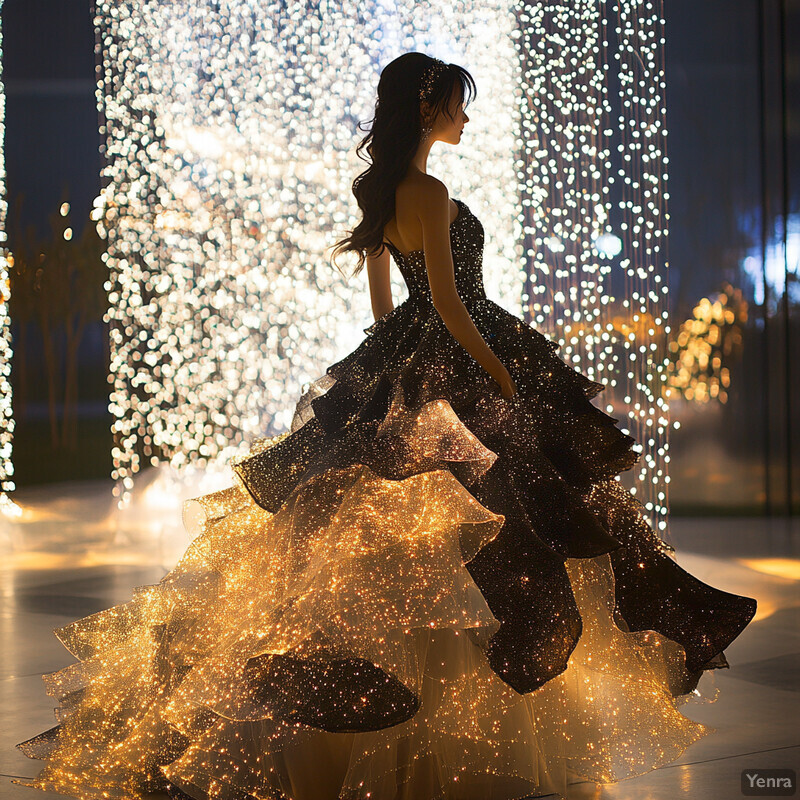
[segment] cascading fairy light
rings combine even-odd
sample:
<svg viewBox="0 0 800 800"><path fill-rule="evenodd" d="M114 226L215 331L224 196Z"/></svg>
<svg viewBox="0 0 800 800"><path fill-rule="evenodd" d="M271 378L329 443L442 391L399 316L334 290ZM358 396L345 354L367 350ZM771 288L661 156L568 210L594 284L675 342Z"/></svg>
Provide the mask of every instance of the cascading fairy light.
<svg viewBox="0 0 800 800"><path fill-rule="evenodd" d="M520 0L514 5L518 22L515 37L520 64L518 167L522 201L520 211L522 258L527 274L523 296L527 318L560 344L562 356L591 378L608 384L603 398L607 413L629 419L642 456L633 487L657 531L666 530L667 409L660 388L666 378L666 289L663 241L666 235L664 130L663 19L653 3L626 1L611 9L619 22L610 32L606 0L561 0L532 4ZM621 95L617 131L613 129L608 72L616 63ZM621 186L622 229L617 233L611 228L612 189L616 180ZM620 175L614 175L610 143L619 143ZM616 274L622 271L626 280L621 300L615 299ZM615 60L608 56L616 44Z"/></svg>
<svg viewBox="0 0 800 800"><path fill-rule="evenodd" d="M369 118L379 67L404 50L417 49L466 65L478 78L479 93L462 147L433 151L429 169L449 182L454 196L466 197L478 216L487 219L486 282L491 295L513 312L521 310L519 284L528 281L521 299L537 326L550 327L566 358L593 377L619 389L645 454L636 489L646 495L648 471L660 491L652 510L665 509L658 459L668 460L665 445L655 446L665 407L650 426L656 392L648 391L647 338L661 320L630 305L654 294L634 287L616 307L610 283L609 181L606 3L492 4L404 3L372 15L343 7L326 11L326 23L297 4L260 5L243 0L225 6L144 3L135 8L103 3L96 16L104 65L98 98L107 119L108 184L94 213L108 239L114 428L114 473L125 493L142 465L167 457L176 465L210 459L254 434L272 435L287 426L293 397L328 364L356 345L369 321L363 281L350 286L327 266L326 247L357 219L348 184L364 165L354 158L355 121ZM637 175L658 153L640 153L626 122L642 109L624 94L649 89L647 74L633 85L624 78L632 68L627 57L619 62L624 107L620 126L625 192L641 186ZM654 245L637 248L654 227L626 220L623 269L637 275L634 261ZM618 56L640 45L628 36L634 18L640 30L645 7L619 6ZM623 214L643 208L626 197ZM519 134L513 113L515 100L522 112ZM518 174L523 184L522 214L517 201ZM396 296L405 290L397 272L393 275ZM516 164L506 157L515 147L522 155ZM493 48L485 48L485 32L492 31Z"/></svg>
<svg viewBox="0 0 800 800"><path fill-rule="evenodd" d="M109 239L112 402L115 419L114 475L125 493L143 462L169 459L176 465L207 460L231 443L239 430L249 431L286 413L282 396L295 378L311 379L311 364L298 347L305 338L316 352L331 355L330 327L335 327L330 280L308 252L319 248L316 219L329 220L336 189L336 127L328 128L333 148L297 153L296 138L319 137L326 119L325 106L312 108L313 87L326 78L302 67L305 49L313 40L314 24L285 7L234 3L226 5L178 3L129 6L107 3L97 9L105 71L104 103L108 129L108 185L101 200L102 225ZM299 331L313 308L320 327L313 331Z"/></svg>
<svg viewBox="0 0 800 800"><path fill-rule="evenodd" d="M517 41L522 67L520 162L523 200L520 208L525 259L531 279L523 298L536 325L550 327L568 361L582 365L592 379L604 370L600 332L601 305L609 299L602 291L602 281L609 268L601 263L594 244L608 222L608 190L603 169L609 157L604 147L601 126L608 111L606 94L602 4L592 0L574 2L520 3Z"/></svg>
<svg viewBox="0 0 800 800"><path fill-rule="evenodd" d="M11 509L16 508L7 494L15 489L12 455L14 424L12 401L12 386L10 380L12 360L12 347L9 310L10 298L10 270L13 263L12 257L7 247L7 235L5 228L7 209L6 186L6 176L4 156L5 128L5 89L2 79L2 25L0 25L0 508ZM0 0L0 16L4 2Z"/></svg>
<svg viewBox="0 0 800 800"><path fill-rule="evenodd" d="M123 505L130 496L134 474L148 464L168 459L176 467L244 452L253 436L272 436L286 428L301 387L357 345L371 320L364 276L348 284L328 263L329 247L357 222L357 208L349 186L365 164L355 156L359 122L371 118L379 69L402 52L415 49L463 64L476 75L480 94L469 114L473 117L460 148L432 154L429 167L477 212L491 208L492 229L487 231L486 270L488 290L512 312L518 306L519 262L514 238L515 176L506 154L513 148L515 67L512 15L506 3L399 2L387 7L336 4L313 10L303 3L246 0L124 4L108 0L96 4L95 24L102 63L97 99L105 119L107 182L93 215L107 241L113 430L113 473ZM395 270L396 301L405 290ZM495 47L484 46L489 34Z"/></svg>
<svg viewBox="0 0 800 800"><path fill-rule="evenodd" d="M668 231L667 199L666 110L664 59L664 24L662 0L621 0L615 5L617 49L621 107L618 122L620 162L619 172L621 224L624 247L620 264L625 276L624 306L630 315L630 332L623 339L625 358L618 380L633 428L631 432L644 449L636 477L641 500L660 531L667 530L669 442L669 408L666 388L669 377L669 336L666 238Z"/></svg>

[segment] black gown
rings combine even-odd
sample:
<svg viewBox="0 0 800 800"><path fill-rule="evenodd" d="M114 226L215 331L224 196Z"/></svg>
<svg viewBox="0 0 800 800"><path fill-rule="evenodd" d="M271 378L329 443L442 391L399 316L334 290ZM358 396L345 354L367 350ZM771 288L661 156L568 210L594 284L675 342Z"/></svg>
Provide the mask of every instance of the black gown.
<svg viewBox="0 0 800 800"><path fill-rule="evenodd" d="M677 711L707 669L728 666L723 652L755 615L756 600L714 589L683 570L641 514L641 503L614 477L637 462L633 439L590 400L605 388L562 361L555 343L486 297L482 279L483 227L464 202L450 230L457 289L479 331L515 379L518 395L505 400L496 383L453 337L432 305L422 250L404 255L389 246L409 289L409 298L372 324L359 347L333 366L299 398L290 431L258 442L233 464L234 486L184 504L184 523L194 539L177 565L158 584L136 588L132 600L54 631L78 662L43 679L58 703L57 726L18 745L28 756L46 761L37 779L22 784L86 798L136 798L167 789L197 798L307 800L504 800L565 790L571 780L613 782L669 763L710 729Z"/></svg>

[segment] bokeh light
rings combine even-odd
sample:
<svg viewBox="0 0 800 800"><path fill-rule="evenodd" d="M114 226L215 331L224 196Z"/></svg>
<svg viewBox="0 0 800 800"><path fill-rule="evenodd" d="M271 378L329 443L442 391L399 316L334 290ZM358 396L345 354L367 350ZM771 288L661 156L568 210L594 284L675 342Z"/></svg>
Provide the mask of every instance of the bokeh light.
<svg viewBox="0 0 800 800"><path fill-rule="evenodd" d="M98 4L95 20L101 69L97 97L105 122L106 183L93 215L107 240L114 476L123 503L140 468L167 459L174 467L244 454L253 440L284 434L295 402L306 385L358 344L371 320L365 277L347 281L328 264L329 248L359 219L349 183L364 166L356 157L357 123L370 120L380 68L406 50L424 51L465 66L477 79L479 90L461 146L435 148L428 165L483 221L487 231L485 270L488 295L559 341L564 359L607 386L606 410L622 418L644 453L633 486L657 530L666 530L669 425L666 398L666 226L663 21L659 2L450 3L434 2L310 9L303 4L235 0L224 5L208 2ZM613 182L619 186L620 230L610 229ZM396 303L404 299L405 288L397 269L392 275ZM625 293L617 302L611 277L622 271ZM620 90L614 105L609 97L610 69Z"/></svg>
<svg viewBox="0 0 800 800"><path fill-rule="evenodd" d="M633 488L655 530L666 533L668 504L668 407L663 390L667 375L667 266L665 244L667 234L664 70L663 66L664 22L660 1L555 0L536 4L518 3L519 30L516 40L522 70L520 100L522 123L518 164L522 195L520 210L522 263L527 274L524 296L526 318L560 344L562 357L591 378L606 383L605 410L631 426L622 428L636 438L642 457L632 478ZM612 202L619 203L620 230L611 230ZM621 299L614 296L614 287L624 286ZM609 86L618 86L618 97L611 98Z"/></svg>
<svg viewBox="0 0 800 800"><path fill-rule="evenodd" d="M621 196L623 250L620 264L626 277L623 304L641 333L623 338L624 364L620 363L615 383L634 404L628 413L633 435L643 448L643 457L636 477L640 498L660 532L667 529L669 474L669 408L664 392L669 370L668 338L671 330L668 317L667 286L668 263L666 250L668 227L667 201L668 159L666 152L666 93L664 63L664 30L663 1L638 0L617 3L616 16L621 111L618 119Z"/></svg>
<svg viewBox="0 0 800 800"><path fill-rule="evenodd" d="M676 340L669 342L671 357L668 388L677 392L683 399L702 405L715 401L723 404L727 402L731 379L731 365L741 357L743 348L743 330L748 318L748 307L741 290L726 282L714 300L703 297L694 308L692 316L682 324Z"/></svg>
<svg viewBox="0 0 800 800"><path fill-rule="evenodd" d="M166 458L175 466L245 453L249 439L278 435L290 425L293 404L305 385L358 344L371 320L365 277L348 282L328 263L329 249L359 219L349 185L364 165L355 154L358 122L371 119L379 69L410 48L465 65L476 76L480 90L462 146L434 152L428 166L487 223L486 276L494 300L520 313L518 255L513 225L517 200L512 153L515 136L514 16L506 3L400 3L381 8L344 5L311 11L302 4L237 2L99 4L95 20L103 67L97 101L106 121L106 186L96 203L95 218L107 243L113 429L115 437L113 474L123 503L138 470ZM398 270L392 275L397 302L405 292Z"/></svg>

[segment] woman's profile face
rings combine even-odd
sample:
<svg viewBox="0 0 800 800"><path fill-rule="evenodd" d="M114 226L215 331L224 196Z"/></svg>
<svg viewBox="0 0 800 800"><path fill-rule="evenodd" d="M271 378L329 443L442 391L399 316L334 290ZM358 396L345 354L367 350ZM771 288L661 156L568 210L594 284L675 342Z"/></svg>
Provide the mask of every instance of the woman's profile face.
<svg viewBox="0 0 800 800"><path fill-rule="evenodd" d="M469 118L464 110L463 91L460 83L456 83L451 94L448 105L449 115L441 112L435 121L431 133L431 140L437 140L452 144L459 144L464 127Z"/></svg>

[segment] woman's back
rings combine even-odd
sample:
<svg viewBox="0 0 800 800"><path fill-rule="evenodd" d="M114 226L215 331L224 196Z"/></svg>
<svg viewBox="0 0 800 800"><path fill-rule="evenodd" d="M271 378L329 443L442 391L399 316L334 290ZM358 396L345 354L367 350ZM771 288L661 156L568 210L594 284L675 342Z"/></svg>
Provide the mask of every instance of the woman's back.
<svg viewBox="0 0 800 800"><path fill-rule="evenodd" d="M395 193L395 215L384 227L384 240L388 241L404 255L424 249L423 228L420 211L424 206L426 199L435 184L443 184L432 176L412 171L399 184ZM458 205L449 197L450 215L450 224L454 221L459 212Z"/></svg>

